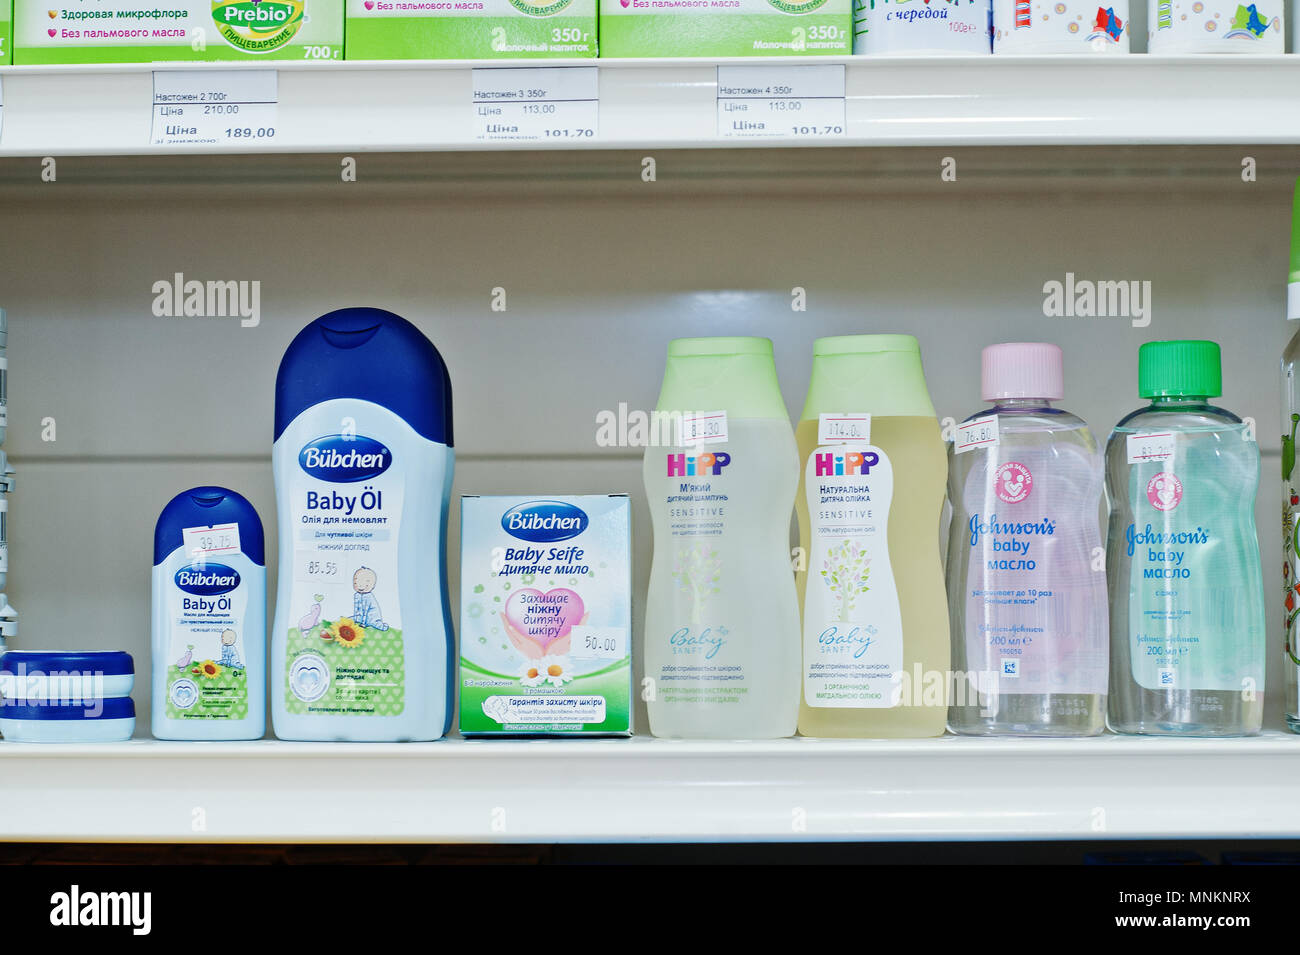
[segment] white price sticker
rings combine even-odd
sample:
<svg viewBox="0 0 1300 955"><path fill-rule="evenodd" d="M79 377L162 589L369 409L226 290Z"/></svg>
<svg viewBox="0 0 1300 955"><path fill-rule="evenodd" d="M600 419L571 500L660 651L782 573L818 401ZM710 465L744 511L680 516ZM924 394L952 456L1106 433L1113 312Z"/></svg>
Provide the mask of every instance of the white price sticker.
<svg viewBox="0 0 1300 955"><path fill-rule="evenodd" d="M182 532L185 551L191 558L203 558L240 553L242 549L238 522L204 527L184 528Z"/></svg>
<svg viewBox="0 0 1300 955"><path fill-rule="evenodd" d="M275 142L278 113L278 73L273 70L201 70L197 71L154 71L153 117L150 144L156 146L271 146Z"/></svg>
<svg viewBox="0 0 1300 955"><path fill-rule="evenodd" d="M1150 433L1148 434L1131 434L1127 436L1127 460L1129 464L1151 461L1166 462L1172 460L1175 454L1176 437L1174 433Z"/></svg>
<svg viewBox="0 0 1300 955"><path fill-rule="evenodd" d="M326 584L338 583L347 579L341 562L338 556L318 551L314 550L296 550L294 560L294 580L299 583Z"/></svg>
<svg viewBox="0 0 1300 955"><path fill-rule="evenodd" d="M622 660L627 654L626 632L620 628L604 628L581 626L572 626L570 633L571 640L569 655L575 658L606 660Z"/></svg>
<svg viewBox="0 0 1300 955"><path fill-rule="evenodd" d="M688 446L702 444L723 443L728 440L727 412L724 410L698 413L683 413L678 420L678 446Z"/></svg>
<svg viewBox="0 0 1300 955"><path fill-rule="evenodd" d="M847 134L845 99L845 66L836 64L804 66L718 66L717 71L717 129L719 137L799 138L803 139L844 138Z"/></svg>
<svg viewBox="0 0 1300 955"><path fill-rule="evenodd" d="M854 414L819 414L817 445L829 445L839 443L870 443L871 415L866 413Z"/></svg>
<svg viewBox="0 0 1300 955"><path fill-rule="evenodd" d="M538 67L534 68L480 68L471 70L475 140L554 143L561 144L595 140L598 135L598 72L596 67Z"/></svg>
<svg viewBox="0 0 1300 955"><path fill-rule="evenodd" d="M954 453L959 454L982 447L995 446L999 444L999 429L997 415L989 415L958 425L954 439Z"/></svg>

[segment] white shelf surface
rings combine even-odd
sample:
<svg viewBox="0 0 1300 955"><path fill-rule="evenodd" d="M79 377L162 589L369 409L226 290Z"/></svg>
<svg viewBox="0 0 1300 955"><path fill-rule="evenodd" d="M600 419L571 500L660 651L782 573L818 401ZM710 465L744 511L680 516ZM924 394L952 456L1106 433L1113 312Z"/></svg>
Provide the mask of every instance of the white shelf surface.
<svg viewBox="0 0 1300 955"><path fill-rule="evenodd" d="M471 101L471 70L476 67L596 67L599 72L599 134L591 140L556 142L556 148L669 148L813 145L871 146L1231 144L1300 144L1300 56L1209 55L1168 57L1132 55L1124 57L769 58L652 60L456 61L132 65L0 68L4 104L0 156L116 155L202 153L414 151L539 148L537 143L476 142ZM274 141L247 141L235 147L150 147L153 70L265 69L272 66L279 72L279 117ZM837 63L846 65L846 124L844 137L724 139L718 136L717 66L731 64L782 68Z"/></svg>
<svg viewBox="0 0 1300 955"><path fill-rule="evenodd" d="M429 744L245 743L0 744L0 841L423 843L681 842L1115 839L1300 837L1300 737L1272 731L1257 738L1220 740L1102 737L1079 740L969 739L882 741L779 740L771 742L631 740L444 741Z"/></svg>

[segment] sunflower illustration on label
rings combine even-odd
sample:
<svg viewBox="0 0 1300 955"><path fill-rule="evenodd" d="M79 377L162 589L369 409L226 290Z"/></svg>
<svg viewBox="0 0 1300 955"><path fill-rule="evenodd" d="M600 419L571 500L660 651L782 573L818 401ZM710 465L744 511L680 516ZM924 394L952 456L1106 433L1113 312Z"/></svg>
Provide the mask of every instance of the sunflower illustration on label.
<svg viewBox="0 0 1300 955"><path fill-rule="evenodd" d="M560 12L571 5L572 0L509 0L511 6L528 16L537 17L548 17Z"/></svg>
<svg viewBox="0 0 1300 955"><path fill-rule="evenodd" d="M219 2L213 1L212 16L218 32L231 45L243 51L256 54L274 51L289 43L299 31L304 22L306 0L239 0L235 2Z"/></svg>

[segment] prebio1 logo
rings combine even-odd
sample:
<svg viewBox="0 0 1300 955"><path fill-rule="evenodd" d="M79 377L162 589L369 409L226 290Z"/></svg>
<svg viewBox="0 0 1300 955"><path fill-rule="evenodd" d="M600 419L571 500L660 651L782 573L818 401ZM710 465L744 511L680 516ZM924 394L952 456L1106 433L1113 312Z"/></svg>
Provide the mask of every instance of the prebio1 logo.
<svg viewBox="0 0 1300 955"><path fill-rule="evenodd" d="M212 1L212 17L219 33L231 45L245 52L257 54L271 52L284 46L298 33L304 21L306 0L239 0L235 2Z"/></svg>

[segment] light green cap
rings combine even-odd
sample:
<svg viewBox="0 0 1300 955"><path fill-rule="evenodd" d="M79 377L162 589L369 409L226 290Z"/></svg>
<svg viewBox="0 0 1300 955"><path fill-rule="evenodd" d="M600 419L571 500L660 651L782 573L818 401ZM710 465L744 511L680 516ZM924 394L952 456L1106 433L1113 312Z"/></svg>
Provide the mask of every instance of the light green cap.
<svg viewBox="0 0 1300 955"><path fill-rule="evenodd" d="M918 340L909 334L876 334L826 337L815 340L811 380L801 420L816 420L820 414L862 412L878 416L914 416L935 417L935 412L925 381Z"/></svg>
<svg viewBox="0 0 1300 955"><path fill-rule="evenodd" d="M707 337L677 339L670 342L663 383L657 407L662 412L695 412L725 410L731 418L769 418L789 421L789 413L782 397L777 377L771 339L755 337Z"/></svg>
<svg viewBox="0 0 1300 955"><path fill-rule="evenodd" d="M1145 343L1139 348L1139 395L1145 398L1160 397L1216 397L1222 394L1220 346L1216 342L1200 340L1177 340Z"/></svg>

